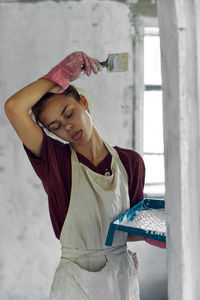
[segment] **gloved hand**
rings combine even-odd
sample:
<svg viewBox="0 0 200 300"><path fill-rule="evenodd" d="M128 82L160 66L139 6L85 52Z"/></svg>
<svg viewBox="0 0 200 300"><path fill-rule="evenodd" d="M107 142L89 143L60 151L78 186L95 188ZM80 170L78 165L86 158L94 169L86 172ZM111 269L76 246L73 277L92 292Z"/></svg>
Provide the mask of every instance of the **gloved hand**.
<svg viewBox="0 0 200 300"><path fill-rule="evenodd" d="M84 64L84 70L87 75L90 76L92 71L93 71L96 75L101 68L101 66L97 60L92 58L88 56L83 52L75 52L69 55L57 65L49 71L49 73L44 76L40 78L45 78L50 80L56 83L58 85L49 91L50 92L60 94L64 92L68 87L71 81L72 81L79 77L81 71L83 71L82 67Z"/></svg>
<svg viewBox="0 0 200 300"><path fill-rule="evenodd" d="M166 248L166 243L165 242L161 242L159 241L147 238L145 238L145 241L150 244L154 246L156 246L162 248Z"/></svg>

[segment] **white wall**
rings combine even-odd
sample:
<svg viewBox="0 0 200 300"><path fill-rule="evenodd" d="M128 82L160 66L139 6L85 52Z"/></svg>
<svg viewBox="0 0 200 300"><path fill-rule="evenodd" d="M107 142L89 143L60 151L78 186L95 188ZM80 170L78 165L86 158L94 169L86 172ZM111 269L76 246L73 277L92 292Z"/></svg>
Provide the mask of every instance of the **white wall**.
<svg viewBox="0 0 200 300"><path fill-rule="evenodd" d="M199 136L200 109L199 111L200 79L199 73L200 67L200 26L199 22L200 12L200 5L199 1L175 0L169 1L159 0L159 13L161 44L164 106L165 150L166 177L166 194L168 225L168 264L169 300L198 300L200 293L200 281L199 277L200 261L199 255L200 243L200 206L199 197L200 191Z"/></svg>
<svg viewBox="0 0 200 300"><path fill-rule="evenodd" d="M118 144L120 139L120 144L124 146L131 146L132 142L132 138L126 129L131 128L132 116L132 85L133 81L132 66L132 54L131 31L128 14L129 10L126 4L110 2L97 3L98 1L81 2L71 1L56 3L52 1L46 1L35 3L19 3L1 4L1 28L5 28L1 32L1 43L0 50L5 54L1 64L1 69L4 75L2 79L3 90L4 94L0 95L3 99L30 82L36 79L45 73L68 54L74 51L81 50L101 60L105 60L108 53L123 52L129 52L130 60L129 67L131 71L127 73L109 74L105 71L96 78L95 74L91 79L86 78L75 82L75 84L85 89L91 97L95 105L95 119L98 126L103 133L104 137L108 139L111 143ZM102 125L102 100L104 108L104 120ZM104 130L105 127L110 129Z"/></svg>
<svg viewBox="0 0 200 300"><path fill-rule="evenodd" d="M47 299L56 266L57 266L60 254L60 242L55 238L48 213L47 198L39 180L36 176L16 135L4 114L3 106L7 98L17 91L46 73L57 63L72 51L81 50L101 60L105 60L108 53L129 52L129 73L108 74L104 71L97 76L93 75L90 79L84 78L77 81L76 85L87 91L94 104L94 117L97 127L104 138L112 144L132 148L133 97L132 44L132 30L128 6L122 3L104 1L100 2L96 1L72 1L62 2L46 1L33 3L0 3L0 18L1 92L0 126L1 130L0 149L0 185L1 193L0 228L1 234L0 279L0 299L9 300L42 300ZM165 268L166 262L162 250L146 245L137 244L136 248L131 244L132 249L138 249L141 269L142 300L149 299L149 290L151 288L153 300L165 300L165 295L162 299L158 296L167 294L161 288L160 295L154 284L159 282L161 286L166 277ZM156 260L158 268L154 268ZM163 278L161 283L157 278Z"/></svg>

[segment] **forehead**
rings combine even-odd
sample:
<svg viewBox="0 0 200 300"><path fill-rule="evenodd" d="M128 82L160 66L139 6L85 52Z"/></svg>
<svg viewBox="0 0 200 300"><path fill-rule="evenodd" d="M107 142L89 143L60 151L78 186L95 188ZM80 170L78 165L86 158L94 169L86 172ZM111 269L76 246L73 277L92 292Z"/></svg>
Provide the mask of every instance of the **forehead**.
<svg viewBox="0 0 200 300"><path fill-rule="evenodd" d="M45 108L49 106L52 106L52 104L55 108L56 106L59 107L61 105L66 104L64 103L69 104L79 104L77 100L72 96L68 95L70 96L60 95L56 95L54 96L53 96L47 101L46 106Z"/></svg>
<svg viewBox="0 0 200 300"><path fill-rule="evenodd" d="M67 105L75 107L75 106L80 105L72 96L59 95L55 95L50 98L45 105L44 109L43 110L40 115L40 118L43 123L49 122L55 119L60 115L63 110L63 108Z"/></svg>

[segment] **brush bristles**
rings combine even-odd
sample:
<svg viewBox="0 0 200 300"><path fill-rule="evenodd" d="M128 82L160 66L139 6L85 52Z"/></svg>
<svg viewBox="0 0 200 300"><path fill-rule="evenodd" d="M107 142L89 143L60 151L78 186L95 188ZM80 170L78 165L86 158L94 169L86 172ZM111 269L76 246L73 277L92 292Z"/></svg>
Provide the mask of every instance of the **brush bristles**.
<svg viewBox="0 0 200 300"><path fill-rule="evenodd" d="M109 54L108 57L108 68L107 68L109 72L119 72L128 71L128 53L117 53L115 54Z"/></svg>

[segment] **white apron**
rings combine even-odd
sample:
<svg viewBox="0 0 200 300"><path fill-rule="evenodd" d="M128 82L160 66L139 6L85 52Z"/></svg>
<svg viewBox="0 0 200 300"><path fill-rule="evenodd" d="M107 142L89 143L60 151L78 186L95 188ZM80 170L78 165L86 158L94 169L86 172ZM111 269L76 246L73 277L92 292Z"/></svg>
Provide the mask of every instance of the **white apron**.
<svg viewBox="0 0 200 300"><path fill-rule="evenodd" d="M137 276L137 269L132 256L126 245L127 233L120 231L116 231L112 247L104 246L110 223L128 209L130 208L130 202L128 190L128 176L116 150L104 141L105 145L112 156L112 160L111 165L112 175L107 176L96 173L83 164L79 162L75 151L71 145L72 181L71 197L68 212L61 233L60 238L62 255L54 276L50 294L50 300L112 300L139 300L139 286Z"/></svg>

